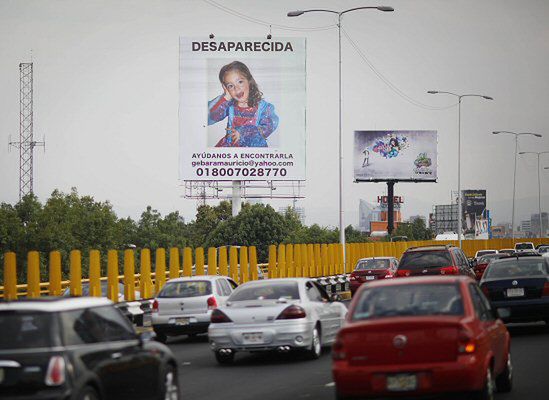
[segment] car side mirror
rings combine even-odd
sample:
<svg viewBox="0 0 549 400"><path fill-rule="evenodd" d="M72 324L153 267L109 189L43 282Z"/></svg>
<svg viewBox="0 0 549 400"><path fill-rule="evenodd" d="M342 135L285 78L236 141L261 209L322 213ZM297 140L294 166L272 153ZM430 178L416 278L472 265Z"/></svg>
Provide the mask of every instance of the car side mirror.
<svg viewBox="0 0 549 400"><path fill-rule="evenodd" d="M156 337L156 333L153 331L147 331L140 333L138 337L141 344L143 344L151 341L155 339Z"/></svg>
<svg viewBox="0 0 549 400"><path fill-rule="evenodd" d="M497 317L501 319L505 319L509 318L511 314L510 309L506 308L498 308L496 311L496 313Z"/></svg>
<svg viewBox="0 0 549 400"><path fill-rule="evenodd" d="M336 293L330 295L330 301L333 302L338 302L342 301L341 295Z"/></svg>

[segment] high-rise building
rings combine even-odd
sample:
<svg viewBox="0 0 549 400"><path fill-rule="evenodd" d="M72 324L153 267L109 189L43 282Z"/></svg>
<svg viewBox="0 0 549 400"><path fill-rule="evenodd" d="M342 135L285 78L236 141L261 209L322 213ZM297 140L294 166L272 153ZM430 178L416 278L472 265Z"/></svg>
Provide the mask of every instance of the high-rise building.
<svg viewBox="0 0 549 400"><path fill-rule="evenodd" d="M359 230L363 232L370 232L370 223L373 222L381 221L381 210L379 206L375 206L372 204L360 198L359 205Z"/></svg>
<svg viewBox="0 0 549 400"><path fill-rule="evenodd" d="M433 222L433 230L435 235L441 234L447 232L453 232L457 233L458 229L458 204L449 204L447 205L434 205Z"/></svg>
<svg viewBox="0 0 549 400"><path fill-rule="evenodd" d="M531 231L534 237L535 236L539 236L540 228L540 224L539 213L536 213L531 215L531 220L530 218L531 226ZM547 232L549 228L549 217L547 212L543 212L541 213L542 227L542 236L545 237L547 236Z"/></svg>

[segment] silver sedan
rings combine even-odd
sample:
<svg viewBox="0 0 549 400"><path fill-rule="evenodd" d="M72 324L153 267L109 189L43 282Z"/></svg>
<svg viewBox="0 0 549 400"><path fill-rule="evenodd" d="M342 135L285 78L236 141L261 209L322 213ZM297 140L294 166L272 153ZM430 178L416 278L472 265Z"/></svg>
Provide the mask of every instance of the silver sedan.
<svg viewBox="0 0 549 400"><path fill-rule="evenodd" d="M315 280L304 278L282 278L259 281L252 281L239 286L229 297L225 306L215 309L212 313L208 331L210 346L220 364L232 363L235 353L243 351L269 351L288 352L295 349L303 350L313 359L321 356L322 346L331 344L344 321L347 311L345 305L331 298Z"/></svg>

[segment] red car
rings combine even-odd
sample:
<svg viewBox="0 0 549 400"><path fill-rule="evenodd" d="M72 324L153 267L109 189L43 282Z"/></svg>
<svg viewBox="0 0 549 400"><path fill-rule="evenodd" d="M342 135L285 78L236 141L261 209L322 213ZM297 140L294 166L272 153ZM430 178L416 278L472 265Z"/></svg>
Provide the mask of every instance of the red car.
<svg viewBox="0 0 549 400"><path fill-rule="evenodd" d="M355 268L350 277L350 286L351 294L353 295L363 283L379 279L392 278L394 275L398 266L398 259L391 257L372 257L370 258L365 258L359 259Z"/></svg>
<svg viewBox="0 0 549 400"><path fill-rule="evenodd" d="M509 255L504 253L490 254L484 255L480 257L475 261L473 261L473 269L477 281L480 281L486 269L490 262L494 260L499 259L505 257L509 257Z"/></svg>
<svg viewBox="0 0 549 400"><path fill-rule="evenodd" d="M475 281L469 277L459 276L429 276L375 281L361 287L352 300L345 325L339 332L332 350L332 369L338 400L356 397L388 397L437 395L449 393L472 393L477 399L492 399L495 390L506 392L512 389L512 370L510 352L510 336L504 324L497 316Z"/></svg>

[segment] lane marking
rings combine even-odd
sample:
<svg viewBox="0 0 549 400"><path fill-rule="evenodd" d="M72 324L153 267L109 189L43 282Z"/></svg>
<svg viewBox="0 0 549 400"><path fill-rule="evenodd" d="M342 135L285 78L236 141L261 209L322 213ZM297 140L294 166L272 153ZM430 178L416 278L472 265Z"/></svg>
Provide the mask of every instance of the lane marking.
<svg viewBox="0 0 549 400"><path fill-rule="evenodd" d="M327 387L333 387L335 386L335 382L331 382L329 383L328 383L324 386Z"/></svg>

